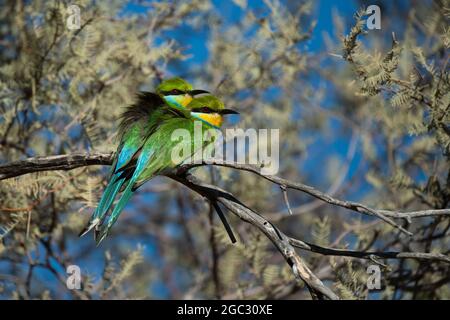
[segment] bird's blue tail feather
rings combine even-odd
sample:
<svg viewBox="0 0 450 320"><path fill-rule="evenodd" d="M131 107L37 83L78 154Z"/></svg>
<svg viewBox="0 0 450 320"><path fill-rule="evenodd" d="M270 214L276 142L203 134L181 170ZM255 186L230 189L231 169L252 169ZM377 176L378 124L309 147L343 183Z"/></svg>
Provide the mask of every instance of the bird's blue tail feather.
<svg viewBox="0 0 450 320"><path fill-rule="evenodd" d="M99 203L97 207L93 213L86 227L80 234L80 236L84 235L101 222L111 206L116 196L124 182L124 178L119 179L119 174L114 174L111 180L108 184L104 191Z"/></svg>

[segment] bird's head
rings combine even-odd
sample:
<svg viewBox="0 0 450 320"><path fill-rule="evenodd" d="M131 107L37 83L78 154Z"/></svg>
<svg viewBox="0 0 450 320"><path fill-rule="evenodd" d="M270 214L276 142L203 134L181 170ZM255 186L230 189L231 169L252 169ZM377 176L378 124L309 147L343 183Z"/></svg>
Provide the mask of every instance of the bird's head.
<svg viewBox="0 0 450 320"><path fill-rule="evenodd" d="M210 125L215 128L219 128L222 124L223 120L223 115L232 114L238 114L238 112L230 109L226 109L223 102L215 96L211 95L206 95L199 97L195 98L187 105L187 109L191 111L191 116L204 122Z"/></svg>
<svg viewBox="0 0 450 320"><path fill-rule="evenodd" d="M156 93L160 95L166 102L169 106L177 108L185 108L192 100L194 96L199 94L206 93L210 93L204 90L193 90L192 85L183 79L177 77L165 80L156 88Z"/></svg>

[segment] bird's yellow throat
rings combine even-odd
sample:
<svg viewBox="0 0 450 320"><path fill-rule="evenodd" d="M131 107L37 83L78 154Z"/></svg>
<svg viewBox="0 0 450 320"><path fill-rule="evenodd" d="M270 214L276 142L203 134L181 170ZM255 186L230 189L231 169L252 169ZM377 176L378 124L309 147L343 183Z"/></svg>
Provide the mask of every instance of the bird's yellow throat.
<svg viewBox="0 0 450 320"><path fill-rule="evenodd" d="M173 95L165 96L164 98L168 104L175 107L179 107L186 108L187 105L191 102L193 98L191 95L187 94L183 95Z"/></svg>
<svg viewBox="0 0 450 320"><path fill-rule="evenodd" d="M190 112L193 116L201 120L214 127L218 128L222 125L223 119L222 115L215 113ZM193 97L187 94L185 95L179 95L165 96L166 101L171 104L180 106L184 108L192 101Z"/></svg>
<svg viewBox="0 0 450 320"><path fill-rule="evenodd" d="M222 115L221 115L217 113L205 113L195 112L191 112L192 116L193 116L200 119L209 124L215 127L219 127L222 125L223 119Z"/></svg>

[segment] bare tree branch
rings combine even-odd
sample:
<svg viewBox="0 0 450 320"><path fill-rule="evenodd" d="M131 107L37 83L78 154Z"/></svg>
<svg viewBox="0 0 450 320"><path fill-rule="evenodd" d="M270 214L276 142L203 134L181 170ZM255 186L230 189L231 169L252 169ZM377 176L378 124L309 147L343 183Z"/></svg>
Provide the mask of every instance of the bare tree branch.
<svg viewBox="0 0 450 320"><path fill-rule="evenodd" d="M337 199L310 186L298 182L294 182L274 175L265 175L261 173L261 168L252 165L216 160L206 160L201 163L184 165L180 170L188 170L194 167L204 165L212 165L221 166L254 173L274 183L289 189L293 189L301 191L308 194L329 204L345 208L353 211L371 216L375 216L386 222L405 233L411 236L413 234L397 224L391 219L388 217L403 218L407 218L409 214L395 211L381 210L377 210L360 203L351 201ZM434 215L450 215L450 209L444 209L438 210L415 211L411 218L416 217Z"/></svg>
<svg viewBox="0 0 450 320"><path fill-rule="evenodd" d="M288 239L294 247L324 255L340 256L355 257L355 258L368 259L372 260L374 257L386 259L411 259L424 260L445 262L450 264L450 257L440 253L407 252L389 252L361 251L341 249L332 248L328 247L324 247L292 238Z"/></svg>
<svg viewBox="0 0 450 320"><path fill-rule="evenodd" d="M329 299L339 299L339 297L323 284L312 272L305 263L295 251L293 247L289 242L289 238L263 217L243 204L231 194L217 187L202 182L192 175L187 173L186 176L174 175L169 176L205 197L216 201L235 214L242 220L257 227L261 231L269 238L283 256L292 269L294 274L298 280L303 280L311 291L320 298L325 297Z"/></svg>
<svg viewBox="0 0 450 320"><path fill-rule="evenodd" d="M216 203L219 203L245 221L255 226L267 236L281 253L292 269L297 281L304 280L313 297L333 299L340 299L316 277L303 260L299 257L294 248L289 242L289 238L280 231L263 217L244 205L231 194L214 186L205 184L185 171L166 175L183 184L194 191ZM84 166L101 164L110 165L112 162L112 154L95 153L90 155L88 154L65 155L33 158L0 166L0 180L36 171L53 170L68 170Z"/></svg>
<svg viewBox="0 0 450 320"><path fill-rule="evenodd" d="M327 203L346 208L361 213L376 216L395 225L388 217L397 218L415 218L429 216L450 216L450 209L417 211L411 212L402 212L372 209L359 203L336 199L310 186L288 180L275 176L261 174L259 168L253 166L219 161L213 161L206 161L200 164L186 164L167 176L181 183L214 203L220 204L244 221L256 227L268 237L289 264L298 280L303 280L313 295L319 298L338 299L336 295L320 281L296 252L294 247L326 255L347 256L365 259L381 258L390 259L413 259L439 261L450 263L450 258L442 254L411 252L368 252L338 249L323 247L312 244L288 237L266 219L256 212L246 206L230 193L215 186L204 183L188 172L192 168L202 165L215 165L253 172L283 187L302 191ZM0 180L14 177L29 173L50 170L69 170L79 167L94 165L111 165L113 153L100 153L50 156L31 158L6 164L0 166Z"/></svg>
<svg viewBox="0 0 450 320"><path fill-rule="evenodd" d="M29 173L42 171L57 170L69 170L84 166L95 165L111 165L113 153L101 153L97 152L92 154L82 153L76 153L68 155L61 155L38 157L30 158L23 160L17 161L2 165L0 165L0 180L14 177Z"/></svg>
<svg viewBox="0 0 450 320"><path fill-rule="evenodd" d="M433 216L450 216L450 209L432 209L430 210L415 211L409 212L400 212L385 210L379 210L379 212L381 212L385 215L394 218L407 218L405 219L413 218L417 218Z"/></svg>
<svg viewBox="0 0 450 320"><path fill-rule="evenodd" d="M437 209L406 212L402 212L390 210L378 210L370 208L360 203L337 199L310 186L296 182L293 182L279 177L270 175L263 175L258 167L250 165L214 160L210 160L197 164L187 164L176 170L176 174L179 175L195 167L205 165L214 165L252 172L264 178L285 188L295 189L308 194L327 203L346 208L361 213L373 216L382 216L396 218L416 218L432 216L450 216L450 209ZM85 153L76 153L69 155L62 155L35 157L0 165L0 180L14 177L29 173L42 171L55 170L69 170L80 167L91 165L110 165L112 162L112 157L113 153L104 153L96 152L91 154Z"/></svg>

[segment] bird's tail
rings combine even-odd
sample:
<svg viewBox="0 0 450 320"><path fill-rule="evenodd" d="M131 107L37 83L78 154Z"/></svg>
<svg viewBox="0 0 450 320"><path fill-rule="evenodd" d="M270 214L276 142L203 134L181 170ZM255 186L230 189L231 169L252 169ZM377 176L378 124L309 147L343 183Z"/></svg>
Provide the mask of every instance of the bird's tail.
<svg viewBox="0 0 450 320"><path fill-rule="evenodd" d="M112 213L100 224L98 226L95 231L95 239L98 246L108 234L110 229L114 224L122 211L134 192L132 188L134 181L130 180L127 185L120 198L120 199L115 206Z"/></svg>
<svg viewBox="0 0 450 320"><path fill-rule="evenodd" d="M126 166L122 166L114 171L110 182L106 188L97 208L94 212L87 226L79 235L83 235L95 227L95 239L98 245L106 236L135 190L134 186L136 181L144 168L152 153L148 149L136 156L136 160L130 161ZM113 203L118 193L122 191L123 190L122 194L109 217L107 214Z"/></svg>
<svg viewBox="0 0 450 320"><path fill-rule="evenodd" d="M107 186L102 196L98 205L85 228L81 231L79 235L80 237L86 234L96 226L101 223L121 188L125 180L124 178L120 178L120 176L116 174L117 175L113 175L111 180Z"/></svg>

